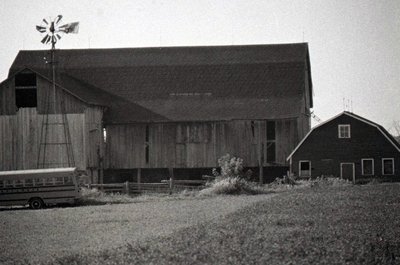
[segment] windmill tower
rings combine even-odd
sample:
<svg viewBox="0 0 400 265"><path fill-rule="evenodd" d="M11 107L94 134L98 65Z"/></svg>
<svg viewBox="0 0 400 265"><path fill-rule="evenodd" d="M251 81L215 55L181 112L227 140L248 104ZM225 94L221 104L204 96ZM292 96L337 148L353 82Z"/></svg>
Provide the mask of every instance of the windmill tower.
<svg viewBox="0 0 400 265"><path fill-rule="evenodd" d="M43 35L42 44L51 44L51 48L50 51L51 57L50 61L45 62L51 66L52 86L52 92L48 91L46 94L46 111L43 117L41 129L37 162L37 168L71 167L75 166L75 164L69 127L65 107L63 92L57 94L56 87L56 65L55 54L56 52L55 45L61 38L63 34L78 33L79 27L79 22L75 22L62 25L62 16L58 15L55 19L43 19L41 25L37 25L36 29ZM57 162L54 157L63 157L64 154L66 159L59 158ZM55 113L50 118L50 112Z"/></svg>

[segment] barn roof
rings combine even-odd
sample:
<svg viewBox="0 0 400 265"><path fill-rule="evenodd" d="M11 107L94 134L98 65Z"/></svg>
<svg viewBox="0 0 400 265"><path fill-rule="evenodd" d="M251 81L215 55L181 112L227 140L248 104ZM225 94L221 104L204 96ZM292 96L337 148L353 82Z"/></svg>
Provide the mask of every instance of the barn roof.
<svg viewBox="0 0 400 265"><path fill-rule="evenodd" d="M346 115L356 119L376 128L380 131L383 135L396 149L396 150L400 152L400 143L398 143L394 137L382 126L365 118L350 112L346 111L343 112L325 121L311 129L308 133L300 142L287 158L287 162L300 147L311 134L320 127L338 118L343 115Z"/></svg>
<svg viewBox="0 0 400 265"><path fill-rule="evenodd" d="M305 85L308 80L311 106L312 106L312 86L308 47L306 43L292 44L224 46L183 47L101 49L56 50L55 54L60 85L90 102L96 104L112 106L106 116L106 123L116 123L150 121L175 121L249 119L269 119L298 116L301 108L301 100L304 96ZM49 73L49 66L43 58L50 57L48 50L20 51L10 69L9 76L23 68L27 67L45 75ZM118 97L113 104L109 101L104 102L104 95L111 95Z"/></svg>

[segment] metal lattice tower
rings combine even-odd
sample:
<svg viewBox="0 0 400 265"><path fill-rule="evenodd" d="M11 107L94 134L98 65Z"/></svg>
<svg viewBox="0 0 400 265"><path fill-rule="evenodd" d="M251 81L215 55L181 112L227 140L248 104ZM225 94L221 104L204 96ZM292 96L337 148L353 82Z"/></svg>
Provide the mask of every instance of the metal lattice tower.
<svg viewBox="0 0 400 265"><path fill-rule="evenodd" d="M48 91L46 95L46 108L42 121L37 162L37 168L71 167L75 166L72 144L69 126L66 112L63 92L59 93L60 97L59 104L59 109L57 109L56 70L56 64L55 55L56 51L55 46L56 42L61 39L62 34L73 33L77 33L78 31L79 23L77 22L61 25L62 16L58 15L54 20L48 19L50 20L43 19L41 25L36 27L37 30L44 35L44 36L41 42L44 44L51 44L50 55L51 53L51 60L46 63L51 65L52 87L52 92ZM65 151L67 162L61 161L56 162L50 161L47 152L51 145L53 150L58 146L60 151L61 150ZM61 127L62 140L58 140L54 141L55 137L60 130ZM53 111L52 121L50 121L50 111ZM51 131L54 135L49 135L49 129L53 127ZM63 157L60 155L59 160ZM54 108L51 109L51 104ZM50 97L52 93L52 100Z"/></svg>

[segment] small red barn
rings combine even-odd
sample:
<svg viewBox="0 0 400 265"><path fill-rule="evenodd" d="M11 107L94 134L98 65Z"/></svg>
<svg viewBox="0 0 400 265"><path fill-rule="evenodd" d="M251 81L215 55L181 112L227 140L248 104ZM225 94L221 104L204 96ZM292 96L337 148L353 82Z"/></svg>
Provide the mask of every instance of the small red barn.
<svg viewBox="0 0 400 265"><path fill-rule="evenodd" d="M394 179L399 175L400 169L400 146L393 136L385 130L382 126L364 118L346 111L315 127L310 131L287 158L290 164L291 173L296 176L305 177L315 177L323 175L331 175L355 181L356 179L376 176Z"/></svg>

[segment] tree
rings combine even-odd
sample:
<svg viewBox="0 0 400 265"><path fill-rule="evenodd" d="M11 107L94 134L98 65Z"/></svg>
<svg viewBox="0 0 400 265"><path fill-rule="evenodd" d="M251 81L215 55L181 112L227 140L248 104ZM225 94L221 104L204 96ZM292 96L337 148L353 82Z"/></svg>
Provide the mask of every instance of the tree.
<svg viewBox="0 0 400 265"><path fill-rule="evenodd" d="M400 121L394 121L393 123L393 127L396 134L394 137L400 144Z"/></svg>

